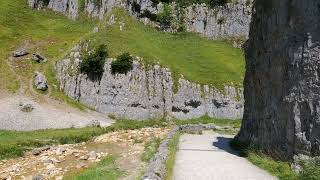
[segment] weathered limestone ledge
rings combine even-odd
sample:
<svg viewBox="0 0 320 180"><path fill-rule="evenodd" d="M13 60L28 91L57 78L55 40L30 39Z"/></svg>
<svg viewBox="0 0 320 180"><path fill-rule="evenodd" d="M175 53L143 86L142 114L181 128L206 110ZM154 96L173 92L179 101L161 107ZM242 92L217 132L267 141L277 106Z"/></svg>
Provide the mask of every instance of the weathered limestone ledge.
<svg viewBox="0 0 320 180"><path fill-rule="evenodd" d="M133 62L133 69L126 74L112 74L111 69L111 65L112 59L107 59L101 80L97 81L90 80L87 75L78 73L79 66L81 59L79 52L73 51L68 57L56 64L57 76L60 83L60 89L64 91L68 96L100 112L119 118L136 119L174 118L181 119L188 119L200 117L206 115L216 118L237 119L242 118L244 101L241 88L235 88L227 85L223 93L216 89L207 85L202 86L183 79L179 79L177 92L174 92L174 85L172 75L169 69L156 65L152 67L146 68L137 61Z"/></svg>
<svg viewBox="0 0 320 180"><path fill-rule="evenodd" d="M174 31L178 28L176 23L181 23L188 32L195 32L207 37L215 39L225 39L236 38L244 40L248 37L249 31L249 25L251 20L252 4L252 0L237 0L236 2L227 4L224 6L218 6L213 9L204 4L197 4L184 8L180 8L174 3L170 4L173 10L172 13L175 23L172 23L170 27L166 27L167 30ZM70 18L75 19L79 16L80 12L83 12L90 17L97 17L101 19L109 12L113 9L121 7L127 10L129 14L137 18L146 23L151 22L145 14L152 14L154 15L163 10L163 3L156 4L149 0L103 0L98 4L93 0L85 0L83 5L80 5L78 0L50 0L48 5L45 5L42 0L28 0L28 3L31 8L38 9L47 8L64 14Z"/></svg>

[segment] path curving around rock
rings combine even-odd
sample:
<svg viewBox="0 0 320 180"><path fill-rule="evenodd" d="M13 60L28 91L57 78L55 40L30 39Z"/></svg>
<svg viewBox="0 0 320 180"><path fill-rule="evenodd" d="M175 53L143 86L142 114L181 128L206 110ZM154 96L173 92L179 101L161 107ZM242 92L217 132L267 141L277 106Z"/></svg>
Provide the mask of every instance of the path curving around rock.
<svg viewBox="0 0 320 180"><path fill-rule="evenodd" d="M229 143L232 140L233 136L227 135L222 135L208 130L201 135L189 134L185 134L181 136L179 144L179 149L177 153L174 167L173 180L276 180L276 178L252 164L244 158L239 156L238 153L230 148Z"/></svg>

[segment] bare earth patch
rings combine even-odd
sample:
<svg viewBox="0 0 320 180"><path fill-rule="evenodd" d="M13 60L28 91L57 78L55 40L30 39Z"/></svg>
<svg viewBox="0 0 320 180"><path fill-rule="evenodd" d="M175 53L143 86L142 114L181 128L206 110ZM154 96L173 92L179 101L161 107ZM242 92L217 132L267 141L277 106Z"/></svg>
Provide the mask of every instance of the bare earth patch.
<svg viewBox="0 0 320 180"><path fill-rule="evenodd" d="M161 128L144 128L139 130L126 130L109 133L98 137L91 142L75 144L60 145L37 149L30 152L26 153L24 157L14 159L4 160L0 162L0 179L31 179L36 175L40 175L47 179L63 179L64 176L76 173L80 173L85 169L98 162L104 157L110 154L117 157L117 164L121 170L125 172L125 176L124 179L133 179L138 178L146 164L139 159L144 150L144 145L146 143L154 138L163 138L167 133L169 129Z"/></svg>

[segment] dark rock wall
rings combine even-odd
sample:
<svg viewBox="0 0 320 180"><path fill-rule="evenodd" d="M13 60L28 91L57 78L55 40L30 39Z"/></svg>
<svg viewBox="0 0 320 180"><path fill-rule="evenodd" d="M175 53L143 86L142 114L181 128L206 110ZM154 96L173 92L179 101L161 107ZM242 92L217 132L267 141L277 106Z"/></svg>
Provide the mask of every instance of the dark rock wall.
<svg viewBox="0 0 320 180"><path fill-rule="evenodd" d="M264 150L281 159L292 159L293 155L298 154L303 154L312 156L316 156L320 155L320 80L319 82L320 64L320 0L256 0L254 4L255 11L253 13L251 28L246 50L246 73L244 85L245 106L243 124L237 139L244 141L249 141L254 143Z"/></svg>

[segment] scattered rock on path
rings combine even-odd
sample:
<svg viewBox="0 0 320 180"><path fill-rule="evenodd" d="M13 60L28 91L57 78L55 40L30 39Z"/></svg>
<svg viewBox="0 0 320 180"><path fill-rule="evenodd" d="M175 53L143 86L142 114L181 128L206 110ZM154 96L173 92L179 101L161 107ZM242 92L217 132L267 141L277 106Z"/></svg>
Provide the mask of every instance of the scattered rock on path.
<svg viewBox="0 0 320 180"><path fill-rule="evenodd" d="M75 167L78 169L82 169L87 167L87 165L85 163L81 162Z"/></svg>
<svg viewBox="0 0 320 180"><path fill-rule="evenodd" d="M91 127L101 127L100 122L99 120L93 120L86 126Z"/></svg>
<svg viewBox="0 0 320 180"><path fill-rule="evenodd" d="M32 55L32 60L39 63L44 62L48 61L47 60L47 58L37 53L36 53Z"/></svg>
<svg viewBox="0 0 320 180"><path fill-rule="evenodd" d="M13 57L19 57L24 56L30 54L23 48L19 49L16 50L12 53Z"/></svg>
<svg viewBox="0 0 320 180"><path fill-rule="evenodd" d="M46 78L43 74L39 72L35 72L34 81L34 85L37 87L35 88L39 90L46 91L48 88L47 80Z"/></svg>
<svg viewBox="0 0 320 180"><path fill-rule="evenodd" d="M88 160L96 160L97 158L97 153L94 151L90 151L92 152L88 153Z"/></svg>
<svg viewBox="0 0 320 180"><path fill-rule="evenodd" d="M32 152L32 154L36 156L40 155L42 151L39 149L33 149Z"/></svg>
<svg viewBox="0 0 320 180"><path fill-rule="evenodd" d="M20 103L19 106L21 111L24 112L32 112L34 109L33 105L28 103Z"/></svg>
<svg viewBox="0 0 320 180"><path fill-rule="evenodd" d="M33 175L32 180L44 180L44 179L43 175L39 174L38 174L34 176Z"/></svg>

